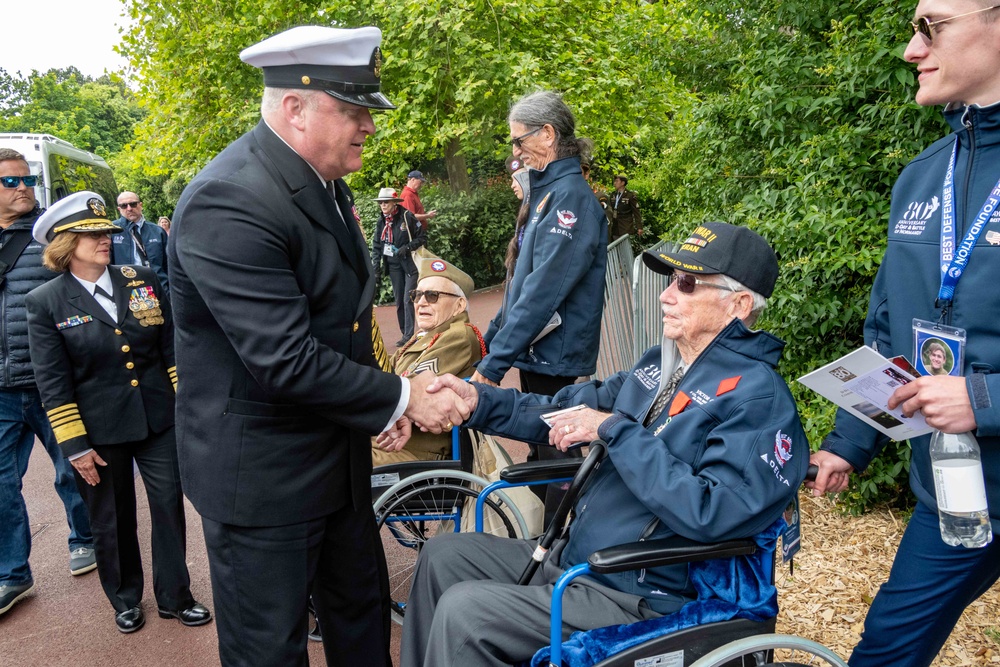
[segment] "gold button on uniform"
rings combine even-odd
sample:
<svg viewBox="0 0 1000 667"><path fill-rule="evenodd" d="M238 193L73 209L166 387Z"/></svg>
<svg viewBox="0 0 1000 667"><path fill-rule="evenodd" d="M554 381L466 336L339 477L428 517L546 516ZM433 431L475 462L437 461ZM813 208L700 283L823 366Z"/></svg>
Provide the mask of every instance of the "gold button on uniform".
<svg viewBox="0 0 1000 667"><path fill-rule="evenodd" d="M133 379L132 381L131 379L131 385L134 387L138 386L139 383L137 379Z"/></svg>
<svg viewBox="0 0 1000 667"><path fill-rule="evenodd" d="M123 345L121 349L123 351L121 352L128 353L130 350L130 346L128 345Z"/></svg>
<svg viewBox="0 0 1000 667"><path fill-rule="evenodd" d="M126 364L126 368L130 370L134 368L134 363L132 362L127 362Z"/></svg>
<svg viewBox="0 0 1000 667"><path fill-rule="evenodd" d="M124 333L119 329L115 329L115 334L117 335L121 335Z"/></svg>
<svg viewBox="0 0 1000 667"><path fill-rule="evenodd" d="M359 323L357 322L355 322L353 326L353 332L357 332L359 328Z"/></svg>

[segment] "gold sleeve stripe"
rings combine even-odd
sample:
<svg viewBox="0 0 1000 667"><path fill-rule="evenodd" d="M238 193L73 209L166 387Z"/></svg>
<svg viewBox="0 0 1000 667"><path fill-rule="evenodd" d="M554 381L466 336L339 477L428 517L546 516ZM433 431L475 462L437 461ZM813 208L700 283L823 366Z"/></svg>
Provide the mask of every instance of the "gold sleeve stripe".
<svg viewBox="0 0 1000 667"><path fill-rule="evenodd" d="M80 416L77 404L71 403L51 410L47 412L51 424L58 443L62 443L77 437L84 436L87 432Z"/></svg>
<svg viewBox="0 0 1000 667"><path fill-rule="evenodd" d="M392 368L389 356L386 349L380 330L373 311L372 318L372 333L373 351L374 357L379 367L386 372L391 372Z"/></svg>
<svg viewBox="0 0 1000 667"><path fill-rule="evenodd" d="M177 373L176 370L176 366L172 366L174 367L169 367L167 370L169 376L170 376L171 380L176 380Z"/></svg>

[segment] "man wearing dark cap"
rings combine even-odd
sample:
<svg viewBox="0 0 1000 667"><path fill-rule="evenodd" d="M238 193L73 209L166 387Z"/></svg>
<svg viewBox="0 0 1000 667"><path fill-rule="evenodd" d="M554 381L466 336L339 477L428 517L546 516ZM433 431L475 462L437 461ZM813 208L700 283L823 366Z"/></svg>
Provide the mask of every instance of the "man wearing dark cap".
<svg viewBox="0 0 1000 667"><path fill-rule="evenodd" d="M437 210L426 212L418 194L419 190L426 181L421 171L415 170L408 173L407 185L403 188L401 195L404 208L408 209L422 224L437 215Z"/></svg>
<svg viewBox="0 0 1000 667"><path fill-rule="evenodd" d="M749 229L711 221L696 228L676 253L644 254L645 265L671 279L659 299L663 315L663 344L649 349L632 369L604 380L568 386L551 397L502 389L443 376L430 388L447 387L461 393L472 411L469 428L559 448L600 438L606 442L608 457L577 502L567 541L554 545L529 586L515 585L534 548L534 543L466 533L440 536L428 542L419 556L403 629L402 667L422 665L508 665L527 660L547 642L551 586L563 571L586 560L595 550L639 540L680 536L705 542L754 536L773 524L796 493L808 465L809 450L792 395L775 369L784 343L768 333L750 329L771 293L779 270L775 255L765 240ZM693 597L686 564L577 579L564 594L563 634L646 619L676 611ZM572 406L586 406L544 422L537 415Z"/></svg>
<svg viewBox="0 0 1000 667"><path fill-rule="evenodd" d="M322 628L328 665L390 665L387 573L372 510L370 437L386 430L409 433L410 416L434 433L451 428L468 410L458 398L426 394L430 373L404 379L378 370L373 354L372 300L375 283L363 236L354 219L352 194L341 178L361 168L364 143L376 130L369 110L395 108L380 91L381 33L377 28L339 29L310 26L293 28L242 51L242 60L265 71L261 122L218 155L185 189L177 208L168 248L171 292L175 315L178 376L177 434L183 489L201 515L209 555L222 665L306 665L307 599L311 593Z"/></svg>

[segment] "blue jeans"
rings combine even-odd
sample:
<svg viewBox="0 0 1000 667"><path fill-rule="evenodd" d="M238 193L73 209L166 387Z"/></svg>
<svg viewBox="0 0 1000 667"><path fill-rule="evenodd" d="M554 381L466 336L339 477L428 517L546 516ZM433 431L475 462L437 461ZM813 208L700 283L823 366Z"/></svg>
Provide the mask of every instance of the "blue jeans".
<svg viewBox="0 0 1000 667"><path fill-rule="evenodd" d="M91 547L93 542L87 510L77 488L71 464L62 456L36 389L0 390L0 584L22 584L31 581L32 577L28 561L31 548L29 519L22 493L22 479L27 471L32 447L36 434L53 462L56 471L55 488L65 507L70 530L69 548Z"/></svg>
<svg viewBox="0 0 1000 667"><path fill-rule="evenodd" d="M855 649L848 664L854 667L925 667L931 664L945 642L965 608L989 589L1000 576L1000 535L995 535L992 544L980 549L947 546L941 539L936 511L919 502L904 533L887 582L880 588L867 615L861 641Z"/></svg>

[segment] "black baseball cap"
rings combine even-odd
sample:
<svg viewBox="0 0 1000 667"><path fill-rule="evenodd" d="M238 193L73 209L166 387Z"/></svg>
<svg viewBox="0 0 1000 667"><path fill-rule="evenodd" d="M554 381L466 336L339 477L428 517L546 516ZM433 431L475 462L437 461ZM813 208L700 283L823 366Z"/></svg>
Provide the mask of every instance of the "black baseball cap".
<svg viewBox="0 0 1000 667"><path fill-rule="evenodd" d="M670 275L674 270L703 275L716 274L726 275L765 297L771 297L779 270L776 255L766 240L751 229L723 222L707 222L698 226L676 252L643 252L643 261L648 268L657 273Z"/></svg>

